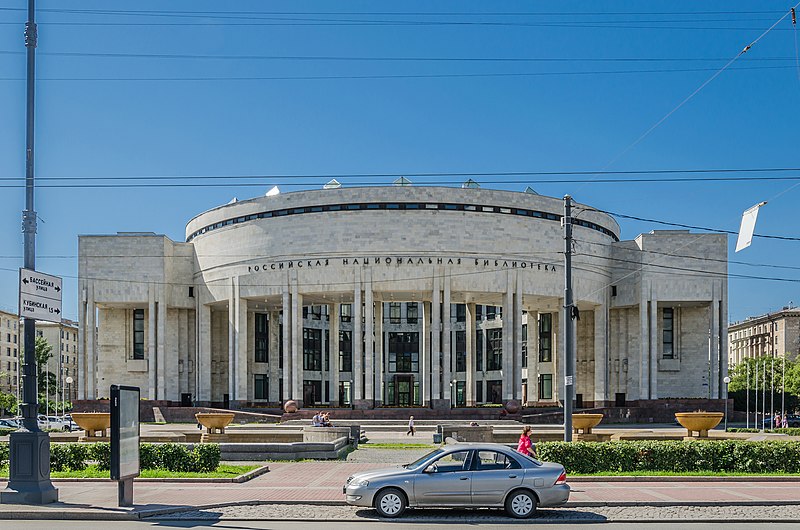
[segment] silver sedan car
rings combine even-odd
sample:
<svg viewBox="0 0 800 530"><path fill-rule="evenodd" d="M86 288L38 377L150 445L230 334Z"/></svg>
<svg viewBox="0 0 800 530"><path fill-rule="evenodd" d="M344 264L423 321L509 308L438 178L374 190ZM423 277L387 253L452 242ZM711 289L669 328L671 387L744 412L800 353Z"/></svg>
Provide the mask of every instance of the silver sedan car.
<svg viewBox="0 0 800 530"><path fill-rule="evenodd" d="M374 507L382 517L400 517L407 507L504 507L508 515L517 518L527 518L534 514L537 507L553 507L565 504L569 500L570 488L566 483L566 473L563 465L539 461L516 452L502 444L454 444L437 449L415 461L402 467L357 473L348 478L343 490L349 505Z"/></svg>

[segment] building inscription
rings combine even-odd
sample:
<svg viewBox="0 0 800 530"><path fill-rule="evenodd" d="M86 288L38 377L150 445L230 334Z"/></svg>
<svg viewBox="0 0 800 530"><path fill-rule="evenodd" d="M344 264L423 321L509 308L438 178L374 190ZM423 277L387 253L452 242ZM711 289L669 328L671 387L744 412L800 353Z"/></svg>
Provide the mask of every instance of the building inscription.
<svg viewBox="0 0 800 530"><path fill-rule="evenodd" d="M556 272L557 265L549 263L543 263L521 260L508 259L460 258L426 257L401 257L384 256L380 257L356 257L304 259L270 262L254 265L248 265L248 273L255 273L290 269L315 268L323 268L331 265L352 266L418 266L431 265L468 266L488 268L494 268L499 270L511 268L533 270L548 272Z"/></svg>

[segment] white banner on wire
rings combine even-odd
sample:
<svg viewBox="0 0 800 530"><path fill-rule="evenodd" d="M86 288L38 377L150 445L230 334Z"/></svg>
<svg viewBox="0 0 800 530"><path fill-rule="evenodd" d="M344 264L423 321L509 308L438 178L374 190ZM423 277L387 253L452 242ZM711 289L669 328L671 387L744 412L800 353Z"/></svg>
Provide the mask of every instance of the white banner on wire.
<svg viewBox="0 0 800 530"><path fill-rule="evenodd" d="M744 211L742 218L735 252L738 252L750 246L753 236L758 214L760 207L766 204L766 202L762 202Z"/></svg>

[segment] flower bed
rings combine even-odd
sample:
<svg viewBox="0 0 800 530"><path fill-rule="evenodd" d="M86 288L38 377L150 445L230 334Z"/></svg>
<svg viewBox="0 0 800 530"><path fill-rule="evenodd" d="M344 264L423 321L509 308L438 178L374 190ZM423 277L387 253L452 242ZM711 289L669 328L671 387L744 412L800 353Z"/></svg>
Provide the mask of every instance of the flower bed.
<svg viewBox="0 0 800 530"><path fill-rule="evenodd" d="M800 473L800 442L772 441L717 440L697 441L664 441L570 442L543 442L536 445L537 455L543 460L561 463L569 473L586 474L609 472L640 472L644 471L665 472L690 472L694 471L760 473Z"/></svg>

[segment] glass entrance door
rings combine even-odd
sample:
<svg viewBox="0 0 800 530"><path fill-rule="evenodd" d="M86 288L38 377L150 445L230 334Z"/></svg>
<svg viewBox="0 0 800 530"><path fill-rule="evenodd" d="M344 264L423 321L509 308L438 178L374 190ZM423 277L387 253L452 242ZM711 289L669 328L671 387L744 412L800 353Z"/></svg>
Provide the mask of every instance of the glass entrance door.
<svg viewBox="0 0 800 530"><path fill-rule="evenodd" d="M413 403L413 391L414 387L412 375L395 375L395 406L402 407L410 407Z"/></svg>

